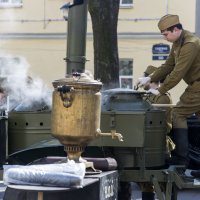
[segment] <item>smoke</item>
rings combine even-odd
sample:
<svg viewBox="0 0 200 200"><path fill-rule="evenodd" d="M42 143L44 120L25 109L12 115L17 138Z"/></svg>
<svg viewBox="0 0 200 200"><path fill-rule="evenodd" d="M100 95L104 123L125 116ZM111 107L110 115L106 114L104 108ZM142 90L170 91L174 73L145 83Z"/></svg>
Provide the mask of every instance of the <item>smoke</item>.
<svg viewBox="0 0 200 200"><path fill-rule="evenodd" d="M11 110L20 104L26 105L26 107L30 107L32 105L36 103L42 103L48 106L49 107L51 107L51 92L48 87L44 84L40 78L36 77L29 77L28 73L30 66L24 57L16 57L5 55L1 55L0 60L0 87L3 88L4 92L8 98L7 99L6 104L7 110ZM5 104L0 106L1 109L5 108Z"/></svg>

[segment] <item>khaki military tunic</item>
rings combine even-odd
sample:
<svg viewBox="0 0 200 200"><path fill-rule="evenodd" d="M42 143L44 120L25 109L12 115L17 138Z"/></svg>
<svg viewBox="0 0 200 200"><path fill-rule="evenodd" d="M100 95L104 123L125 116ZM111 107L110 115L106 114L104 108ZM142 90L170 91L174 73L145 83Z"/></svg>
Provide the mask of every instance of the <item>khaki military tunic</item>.
<svg viewBox="0 0 200 200"><path fill-rule="evenodd" d="M170 95L167 91L167 93L158 95L154 95L152 94L148 96L147 96L145 100L152 104L172 104L172 100ZM172 108L161 108L163 107L159 108L162 109L166 111L166 117L167 129L167 133L171 133L170 132L172 128Z"/></svg>
<svg viewBox="0 0 200 200"><path fill-rule="evenodd" d="M165 81L159 89L158 89L161 94L165 94L169 90L174 87L183 79L188 85L183 94L181 95L180 100L174 108L173 111L174 116L173 121L173 126L176 128L187 128L187 123L186 118L194 113L200 116L200 39L188 31L183 30L180 37L177 41L173 43L171 51L168 58L165 63L156 70L151 76L151 81L158 81L166 77Z"/></svg>

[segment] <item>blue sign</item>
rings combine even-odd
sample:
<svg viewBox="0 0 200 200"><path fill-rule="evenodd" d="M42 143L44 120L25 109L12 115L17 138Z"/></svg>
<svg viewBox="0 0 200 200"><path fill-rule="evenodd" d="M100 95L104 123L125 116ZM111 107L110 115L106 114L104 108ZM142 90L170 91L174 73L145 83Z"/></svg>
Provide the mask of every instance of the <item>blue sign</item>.
<svg viewBox="0 0 200 200"><path fill-rule="evenodd" d="M152 58L154 60L166 60L168 56L169 55L153 55Z"/></svg>
<svg viewBox="0 0 200 200"><path fill-rule="evenodd" d="M155 54L169 54L170 50L170 46L167 44L159 43L161 44L157 44L153 45L152 49L152 53Z"/></svg>

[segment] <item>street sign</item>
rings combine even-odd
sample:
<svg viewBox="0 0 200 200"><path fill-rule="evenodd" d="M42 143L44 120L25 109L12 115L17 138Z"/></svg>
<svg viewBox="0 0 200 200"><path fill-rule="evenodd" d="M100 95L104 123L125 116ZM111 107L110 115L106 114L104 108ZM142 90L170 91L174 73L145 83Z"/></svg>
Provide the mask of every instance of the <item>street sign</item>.
<svg viewBox="0 0 200 200"><path fill-rule="evenodd" d="M154 60L166 60L168 56L169 55L153 55L152 58Z"/></svg>
<svg viewBox="0 0 200 200"><path fill-rule="evenodd" d="M170 51L170 46L167 44L160 43L158 44L154 44L152 47L152 55L153 53L152 57L152 60L166 60Z"/></svg>
<svg viewBox="0 0 200 200"><path fill-rule="evenodd" d="M160 43L158 44L154 44L152 48L152 53L155 54L169 54L170 50L170 46L167 44Z"/></svg>

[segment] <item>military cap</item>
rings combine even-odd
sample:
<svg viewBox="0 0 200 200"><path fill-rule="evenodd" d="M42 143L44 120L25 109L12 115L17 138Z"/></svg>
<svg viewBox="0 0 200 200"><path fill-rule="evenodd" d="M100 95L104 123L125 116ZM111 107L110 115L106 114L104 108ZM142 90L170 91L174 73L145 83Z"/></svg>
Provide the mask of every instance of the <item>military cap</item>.
<svg viewBox="0 0 200 200"><path fill-rule="evenodd" d="M144 72L144 75L145 77L150 75L151 74L156 71L157 67L155 67L151 65L149 65Z"/></svg>
<svg viewBox="0 0 200 200"><path fill-rule="evenodd" d="M179 20L179 16L177 15L168 14L164 16L159 20L158 24L158 28L161 30L159 31L163 31L170 27L180 23Z"/></svg>

